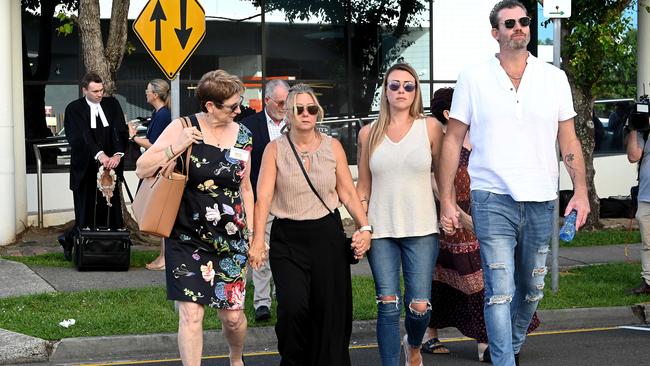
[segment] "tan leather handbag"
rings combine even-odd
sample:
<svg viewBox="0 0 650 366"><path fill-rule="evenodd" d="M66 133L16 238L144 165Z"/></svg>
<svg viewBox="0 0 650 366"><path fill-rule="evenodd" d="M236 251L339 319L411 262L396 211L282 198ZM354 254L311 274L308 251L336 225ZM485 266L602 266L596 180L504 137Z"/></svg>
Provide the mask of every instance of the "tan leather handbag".
<svg viewBox="0 0 650 366"><path fill-rule="evenodd" d="M134 215L141 232L160 237L169 237L179 211L180 204L188 178L190 154L192 149L192 144L186 150L183 171L179 172L175 171L176 159L171 160L157 171L155 176L144 178L136 194L132 204ZM183 127L191 127L186 117L182 117Z"/></svg>

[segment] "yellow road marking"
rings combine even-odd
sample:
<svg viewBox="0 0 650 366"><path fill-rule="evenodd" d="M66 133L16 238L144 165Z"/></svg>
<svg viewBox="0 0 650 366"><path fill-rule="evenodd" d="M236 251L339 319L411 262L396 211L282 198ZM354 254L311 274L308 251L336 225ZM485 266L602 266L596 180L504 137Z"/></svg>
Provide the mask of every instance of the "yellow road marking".
<svg viewBox="0 0 650 366"><path fill-rule="evenodd" d="M534 332L528 335L529 336L555 335L558 334L584 333L591 332L606 331L620 329L620 327L602 327L598 328L590 328L578 329ZM177 362L182 360L179 358L175 358L171 359L150 360L134 361L107 362L99 364L79 364L76 366L108 366L131 365L136 365L156 363ZM246 358L247 357L278 355L278 352L272 351L266 352L257 352L245 353ZM453 338L443 338L440 340L451 343L474 340L472 338L464 337L455 337ZM350 346L350 349L364 349L377 348L377 344L373 343L373 344ZM228 355L218 355L214 356L208 356L202 357L203 360L228 358Z"/></svg>

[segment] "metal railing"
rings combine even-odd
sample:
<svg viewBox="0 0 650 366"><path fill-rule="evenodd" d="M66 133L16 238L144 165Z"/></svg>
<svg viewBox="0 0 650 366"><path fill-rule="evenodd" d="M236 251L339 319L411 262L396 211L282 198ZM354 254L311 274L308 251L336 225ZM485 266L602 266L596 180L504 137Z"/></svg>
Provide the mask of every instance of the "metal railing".
<svg viewBox="0 0 650 366"><path fill-rule="evenodd" d="M50 143L34 144L33 147L36 160L37 176L37 209L38 227L43 229L43 218L44 214L43 209L43 195L42 172L42 160L40 150L42 148L55 148L68 147L70 143L64 142L59 143Z"/></svg>

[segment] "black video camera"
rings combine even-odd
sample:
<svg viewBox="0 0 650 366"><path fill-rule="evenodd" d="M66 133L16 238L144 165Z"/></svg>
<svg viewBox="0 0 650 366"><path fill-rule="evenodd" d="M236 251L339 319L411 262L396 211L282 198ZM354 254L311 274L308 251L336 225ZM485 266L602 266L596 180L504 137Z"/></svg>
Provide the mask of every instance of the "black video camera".
<svg viewBox="0 0 650 366"><path fill-rule="evenodd" d="M641 96L636 104L635 110L631 111L629 116L628 125L631 130L633 130L642 132L646 131L650 131L650 100L647 94Z"/></svg>

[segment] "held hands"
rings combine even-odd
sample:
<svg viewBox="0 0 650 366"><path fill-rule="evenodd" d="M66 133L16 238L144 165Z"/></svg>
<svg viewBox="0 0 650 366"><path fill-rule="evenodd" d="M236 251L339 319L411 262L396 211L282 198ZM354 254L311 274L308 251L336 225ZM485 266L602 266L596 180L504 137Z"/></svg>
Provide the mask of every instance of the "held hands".
<svg viewBox="0 0 650 366"><path fill-rule="evenodd" d="M440 224L445 234L453 235L457 229L462 228L460 217L460 213L455 206L455 204L441 204L441 211Z"/></svg>
<svg viewBox="0 0 650 366"><path fill-rule="evenodd" d="M353 233L351 246L354 251L354 256L356 260L362 259L366 252L370 249L371 245L371 234L369 231L359 232L358 230Z"/></svg>
<svg viewBox="0 0 650 366"><path fill-rule="evenodd" d="M262 238L256 240L253 238L250 244L248 254L248 259L251 267L255 270L259 270L263 265L268 258L269 249L268 244L265 243Z"/></svg>

